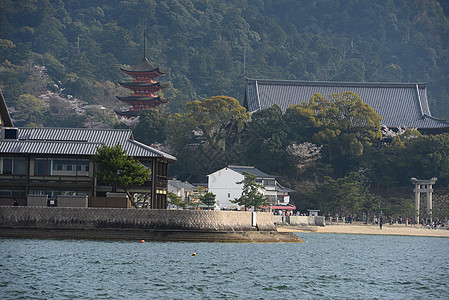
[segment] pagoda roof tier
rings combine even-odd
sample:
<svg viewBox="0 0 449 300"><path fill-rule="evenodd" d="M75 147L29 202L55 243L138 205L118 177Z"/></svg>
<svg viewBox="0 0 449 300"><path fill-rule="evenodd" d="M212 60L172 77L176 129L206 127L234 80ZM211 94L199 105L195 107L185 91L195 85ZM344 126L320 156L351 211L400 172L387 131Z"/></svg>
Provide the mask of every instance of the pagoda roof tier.
<svg viewBox="0 0 449 300"><path fill-rule="evenodd" d="M122 71L126 73L131 75L137 73L144 73L142 74L149 73L154 73L160 75L166 75L157 68L150 64L146 57L145 57L136 65L132 66L128 69L120 68Z"/></svg>
<svg viewBox="0 0 449 300"><path fill-rule="evenodd" d="M146 57L143 57L141 61L137 64L133 66L132 66L128 69L126 69L126 71L137 72L147 72L155 70L156 68L153 66L151 64L147 59ZM122 70L124 70L123 68Z"/></svg>
<svg viewBox="0 0 449 300"><path fill-rule="evenodd" d="M125 74L129 75L133 77L145 76L149 77L150 75L152 78L156 78L156 77L165 75L165 73L161 72L158 67L152 70L146 71L133 71L120 68L122 72L127 73Z"/></svg>
<svg viewBox="0 0 449 300"><path fill-rule="evenodd" d="M130 97L117 97L120 101L124 102L130 105L134 108L138 107L142 108L143 107L152 108L157 106L168 102L168 100L157 97L146 96L142 97L128 96Z"/></svg>
<svg viewBox="0 0 449 300"><path fill-rule="evenodd" d="M117 96L117 97L120 101L127 102L133 101L134 102L138 101L136 102L161 101L166 101L158 96L147 96L135 95L131 95L133 96L121 97Z"/></svg>
<svg viewBox="0 0 449 300"><path fill-rule="evenodd" d="M162 85L158 82L154 83L148 82L118 82L120 85L126 88L133 88L137 87L141 88L142 87L151 88L152 90L156 90L168 88L168 86L166 85Z"/></svg>

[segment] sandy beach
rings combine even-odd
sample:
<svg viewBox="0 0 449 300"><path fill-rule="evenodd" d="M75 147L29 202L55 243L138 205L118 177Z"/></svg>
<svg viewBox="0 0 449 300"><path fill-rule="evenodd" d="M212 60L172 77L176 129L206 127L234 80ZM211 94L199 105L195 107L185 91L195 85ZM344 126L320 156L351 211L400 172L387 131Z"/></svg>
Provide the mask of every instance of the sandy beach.
<svg viewBox="0 0 449 300"><path fill-rule="evenodd" d="M289 226L280 226L276 228L280 232L307 232L326 233L349 234L363 234L386 235L420 236L433 237L449 237L449 231L445 228L431 229L421 226L417 226L411 225L407 226L403 225L384 225L381 230L378 225L352 224L342 224L334 225L336 224L327 225L325 226L309 226L305 227Z"/></svg>

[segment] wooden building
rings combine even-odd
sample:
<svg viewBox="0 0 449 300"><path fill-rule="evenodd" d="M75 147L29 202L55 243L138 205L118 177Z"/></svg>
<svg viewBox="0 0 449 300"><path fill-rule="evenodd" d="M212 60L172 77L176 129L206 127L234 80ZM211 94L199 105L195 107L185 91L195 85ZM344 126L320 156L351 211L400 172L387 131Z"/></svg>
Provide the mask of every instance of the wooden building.
<svg viewBox="0 0 449 300"><path fill-rule="evenodd" d="M52 128L17 128L13 127L2 96L0 103L1 112L0 161L0 205L11 205L14 199L18 200L21 205L26 205L29 195L43 195L53 199L59 196L87 196L89 205L98 207L98 198L106 197L107 193L113 191L111 186L98 180L95 175L96 166L94 160L97 149L103 145L112 146L119 144L125 150L127 155L136 159L151 170L151 178L144 185L129 188L130 193L144 194L149 199L149 208L162 209L167 208L168 170L168 163L176 161L175 157L134 140L131 130L121 129Z"/></svg>
<svg viewBox="0 0 449 300"><path fill-rule="evenodd" d="M309 101L316 92L327 98L331 93L338 93L350 91L359 95L363 102L367 104L382 117L381 123L390 129L399 128L411 128L416 129L425 134L433 134L449 132L449 122L438 118L432 117L428 102L426 85L422 83L376 83L362 82L358 83L344 82L317 82L258 79L247 79L245 92L244 105L250 113L278 104L284 113L289 106Z"/></svg>
<svg viewBox="0 0 449 300"><path fill-rule="evenodd" d="M131 107L126 111L116 111L117 114L124 117L131 118L139 116L140 112L145 109L153 109L160 105L168 102L167 100L162 98L156 94L159 90L167 88L167 85L162 85L155 79L166 74L151 64L146 57L146 42L145 31L144 33L144 54L142 60L137 64L126 69L120 68L122 72L132 77L134 79L130 82L118 82L121 86L132 91L132 95L125 97L116 97L121 101L129 105Z"/></svg>

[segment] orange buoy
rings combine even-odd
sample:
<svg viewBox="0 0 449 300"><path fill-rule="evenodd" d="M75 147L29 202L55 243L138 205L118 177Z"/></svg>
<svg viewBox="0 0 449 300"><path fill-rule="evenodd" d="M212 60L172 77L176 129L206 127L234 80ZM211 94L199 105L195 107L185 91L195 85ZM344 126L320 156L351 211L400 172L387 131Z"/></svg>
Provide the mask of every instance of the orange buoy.
<svg viewBox="0 0 449 300"><path fill-rule="evenodd" d="M142 240L141 239L141 243L144 243L146 241Z"/></svg>
<svg viewBox="0 0 449 300"><path fill-rule="evenodd" d="M197 255L194 251L194 253L192 253L192 256L196 256Z"/></svg>

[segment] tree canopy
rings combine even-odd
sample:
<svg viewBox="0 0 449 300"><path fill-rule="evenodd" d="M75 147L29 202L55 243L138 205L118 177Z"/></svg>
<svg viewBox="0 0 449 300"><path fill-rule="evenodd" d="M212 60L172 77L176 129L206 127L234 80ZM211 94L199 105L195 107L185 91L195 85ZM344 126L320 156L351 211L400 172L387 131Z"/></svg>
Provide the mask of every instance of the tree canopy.
<svg viewBox="0 0 449 300"><path fill-rule="evenodd" d="M380 197L380 205L397 212L397 206L405 206L404 190L409 187L409 178L439 177L438 185L447 186L447 135L423 136L398 131L391 144L375 147L380 138L378 117L355 93L316 95L302 104L288 108L284 115L278 105L252 114L251 119L243 107L245 78L269 78L283 80L383 82L426 82L430 109L434 116L449 119L449 26L448 13L442 9L442 1L399 0L347 1L343 0L283 1L262 0L258 1L181 0L105 1L2 0L0 7L0 85L16 126L98 127L125 127L133 129L136 139L149 144L156 144L179 158L170 168L172 175L193 182L205 182L205 175L230 164L253 165L267 172L280 176L280 180L296 192L291 196L299 209L306 209L303 197L324 183L345 178L345 182L357 180L349 174L362 172L370 183L370 192ZM169 87L157 93L170 101L156 110L142 112L140 123L120 123L113 111L124 106L115 96L129 96L129 92L117 84L131 79L119 70L134 65L142 58L144 49L150 63L168 74L158 79ZM145 27L147 40L142 40Z"/></svg>
<svg viewBox="0 0 449 300"><path fill-rule="evenodd" d="M143 53L143 28L147 29L146 55L151 63L169 74L160 79L171 86L163 92L170 101L164 109L171 113L184 112L186 102L205 99L218 95L226 95L244 101L244 77L300 80L390 82L428 82L430 107L435 116L449 118L449 82L447 78L449 67L449 20L441 5L443 1L408 1L378 0L369 1L315 0L304 3L295 0L275 1L268 0L254 1L191 0L100 1L2 0L0 6L0 53L0 85L10 106L14 106L20 94L40 95L33 82L38 82L40 87L53 91L63 89L62 93L92 104L99 104L118 109L122 104L114 98L125 91L117 87L117 82L127 78L118 68L137 64ZM32 66L45 67L46 78L31 75Z"/></svg>
<svg viewBox="0 0 449 300"><path fill-rule="evenodd" d="M187 118L191 119L195 125L197 130L199 130L205 140L209 145L221 147L222 149L226 150L230 143L235 140L236 136L243 131L244 125L249 119L250 115L243 106L241 106L237 100L231 97L223 96L215 96L202 101L192 101L186 105L187 114Z"/></svg>
<svg viewBox="0 0 449 300"><path fill-rule="evenodd" d="M133 131L135 139L136 139L143 143L150 145L157 142L158 143L164 142L166 138L165 127L166 129L166 119L158 110L152 109L146 109L141 112L139 116L139 121L136 127Z"/></svg>
<svg viewBox="0 0 449 300"><path fill-rule="evenodd" d="M123 150L119 143L118 145L111 147L104 145L98 149L94 159L97 165L96 176L101 180L111 185L114 192L119 187L125 189L126 193L130 187L142 185L147 181L151 174L150 169L144 166L138 161L126 155L126 151Z"/></svg>
<svg viewBox="0 0 449 300"><path fill-rule="evenodd" d="M201 202L209 207L214 206L216 203L216 195L211 192L207 192L200 196L200 200Z"/></svg>
<svg viewBox="0 0 449 300"><path fill-rule="evenodd" d="M247 172L243 172L244 177L243 181L237 182L237 184L243 184L242 195L238 198L230 201L246 208L245 209L254 207L253 208L256 210L265 205L267 200L261 191L263 188L263 186L257 183L256 180L257 176Z"/></svg>
<svg viewBox="0 0 449 300"><path fill-rule="evenodd" d="M323 154L327 160L333 164L337 171L343 174L347 169L349 158L360 157L366 148L371 147L374 143L379 142L382 136L381 131L380 117L373 109L363 102L359 95L352 92L344 92L330 94L328 100L320 94L316 94L306 103L290 106L286 114L293 128L304 125L307 130L303 129L298 131L304 134L303 138L325 146L326 150Z"/></svg>

